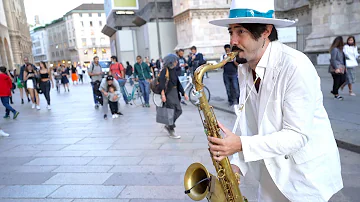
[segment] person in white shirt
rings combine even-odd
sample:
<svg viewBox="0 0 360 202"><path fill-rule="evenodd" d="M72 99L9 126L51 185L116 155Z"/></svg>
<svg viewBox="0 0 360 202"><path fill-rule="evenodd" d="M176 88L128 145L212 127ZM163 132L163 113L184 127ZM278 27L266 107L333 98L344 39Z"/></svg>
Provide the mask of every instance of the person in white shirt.
<svg viewBox="0 0 360 202"><path fill-rule="evenodd" d="M355 37L353 36L349 36L347 40L347 44L345 45L343 50L346 58L346 75L347 79L345 83L341 86L341 90L347 85L348 85L349 91L349 95L352 96L356 96L356 95L353 91L353 85L351 84L354 84L356 80L356 67L358 67L358 63L357 60L360 56L358 49L356 45Z"/></svg>
<svg viewBox="0 0 360 202"><path fill-rule="evenodd" d="M84 80L83 75L84 73L82 68L80 64L77 64L76 71L79 76L79 80L78 80L80 83L80 80L83 85L83 78Z"/></svg>
<svg viewBox="0 0 360 202"><path fill-rule="evenodd" d="M211 24L226 27L230 35L230 43L239 53L237 60L241 58L248 62L239 66L239 78L240 92L239 105L235 107L237 118L235 126L239 126L239 137L236 133L236 127L232 132L219 123L219 127L225 134L223 139L208 137L210 151L214 160L220 161L229 155L234 172L245 176L249 169L259 182L258 202L301 202L305 201L318 202L328 201L334 194L343 188L339 153L328 116L323 104L323 97L320 83L320 79L314 66L306 55L277 41L278 37L276 28L290 26L294 21L278 19L274 19L274 0L237 0L232 2L228 18L210 21Z"/></svg>

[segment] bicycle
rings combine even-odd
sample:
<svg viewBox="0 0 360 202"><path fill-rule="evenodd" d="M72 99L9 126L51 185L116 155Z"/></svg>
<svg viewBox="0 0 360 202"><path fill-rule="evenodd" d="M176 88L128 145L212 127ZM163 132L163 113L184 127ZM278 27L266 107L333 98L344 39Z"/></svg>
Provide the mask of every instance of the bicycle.
<svg viewBox="0 0 360 202"><path fill-rule="evenodd" d="M194 85L192 79L193 79L191 74L187 76L186 75L186 80L180 82L182 83L182 84L186 82L186 85L184 89L185 93L188 93L189 100L193 105L198 106L199 104L199 99L197 94L196 94ZM155 105L161 107L162 105L162 101L161 96L162 95L153 93L153 101ZM205 86L203 86L203 90L209 102L210 100L211 95L209 89Z"/></svg>
<svg viewBox="0 0 360 202"><path fill-rule="evenodd" d="M139 83L135 81L135 82L132 89L131 94L129 93L128 92L124 84L123 89L127 97L127 100L130 101L132 100L133 104L137 106L143 106L145 103L143 96L143 95L140 88Z"/></svg>

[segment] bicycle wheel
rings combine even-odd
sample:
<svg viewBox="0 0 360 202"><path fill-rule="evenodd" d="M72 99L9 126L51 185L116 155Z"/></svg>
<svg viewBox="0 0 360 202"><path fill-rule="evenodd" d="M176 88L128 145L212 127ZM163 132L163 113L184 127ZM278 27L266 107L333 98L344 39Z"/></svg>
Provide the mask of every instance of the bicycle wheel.
<svg viewBox="0 0 360 202"><path fill-rule="evenodd" d="M134 105L139 106L145 105L144 104L145 102L143 96L139 87L137 87L136 91L134 93L133 97L133 101Z"/></svg>
<svg viewBox="0 0 360 202"><path fill-rule="evenodd" d="M192 86L189 91L188 96L190 101L193 105L198 106L199 104L199 100L196 95L193 94L193 92L194 86ZM210 95L211 97L209 89L205 86L204 85L203 90L207 98L208 102L210 102Z"/></svg>
<svg viewBox="0 0 360 202"><path fill-rule="evenodd" d="M161 96L162 95L153 93L153 97L152 95L153 99L153 101L156 106L161 107L162 107L162 101Z"/></svg>

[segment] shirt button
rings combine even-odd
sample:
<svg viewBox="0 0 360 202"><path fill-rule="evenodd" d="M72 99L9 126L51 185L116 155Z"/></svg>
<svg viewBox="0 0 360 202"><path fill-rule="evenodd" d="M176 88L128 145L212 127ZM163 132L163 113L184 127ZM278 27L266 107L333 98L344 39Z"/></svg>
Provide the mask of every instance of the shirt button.
<svg viewBox="0 0 360 202"><path fill-rule="evenodd" d="M285 155L285 159L288 159L289 157L289 155Z"/></svg>

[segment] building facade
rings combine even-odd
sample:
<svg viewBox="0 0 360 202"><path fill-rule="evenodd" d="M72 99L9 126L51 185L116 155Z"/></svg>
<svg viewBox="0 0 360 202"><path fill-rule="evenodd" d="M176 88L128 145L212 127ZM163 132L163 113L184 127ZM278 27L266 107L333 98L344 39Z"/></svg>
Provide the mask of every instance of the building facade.
<svg viewBox="0 0 360 202"><path fill-rule="evenodd" d="M1 12L0 15L4 15L2 14L5 13L5 15L9 37L9 41L6 37L6 43L4 38L3 41L5 47L8 43L8 46L11 51L12 52L8 51L9 54L12 54L12 59L8 59L8 66L13 68L17 68L21 66L23 62L24 57L28 57L30 62L33 62L31 46L32 44L30 36L29 27L27 21L25 9L24 4L24 0L2 0L2 4L5 12Z"/></svg>
<svg viewBox="0 0 360 202"><path fill-rule="evenodd" d="M5 13L4 11L3 0L0 0L0 65L6 66L8 68L12 69L13 67L13 58L12 51L11 47L9 34L7 24Z"/></svg>
<svg viewBox="0 0 360 202"><path fill-rule="evenodd" d="M181 48L189 51L191 46L196 46L198 51L199 52L203 53L207 60L219 60L220 56L224 53L224 45L229 43L230 39L228 31L226 27L220 27L209 24L210 20L228 17L231 0L189 0L185 1L181 0L173 0L174 21L176 26L177 38L178 43L175 49L179 49Z"/></svg>
<svg viewBox="0 0 360 202"><path fill-rule="evenodd" d="M31 38L32 42L32 53L34 58L34 62L38 67L40 63L42 61L43 61L47 63L48 62L51 60L49 50L48 36L47 31L45 26L40 26L30 31Z"/></svg>
<svg viewBox="0 0 360 202"><path fill-rule="evenodd" d="M61 64L66 64L71 63L71 58L70 53L68 50L69 46L68 41L68 36L66 26L66 22L63 17L53 21L50 24L46 25L46 30L48 38L48 57L50 58L49 63L50 61L50 66L57 66Z"/></svg>
<svg viewBox="0 0 360 202"><path fill-rule="evenodd" d="M91 62L94 56L98 56L100 60L110 60L111 55L110 46L110 40L108 36L104 35L101 31L103 27L106 23L106 18L103 4L83 4L65 14L64 17L68 39L68 51L70 55L70 60L74 62L79 62L87 64Z"/></svg>

